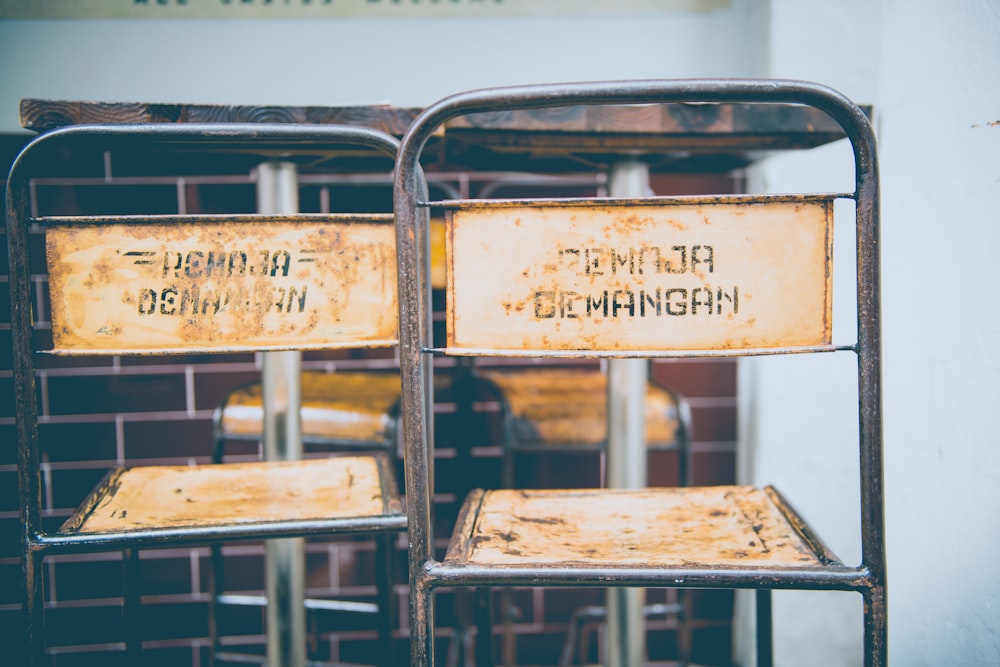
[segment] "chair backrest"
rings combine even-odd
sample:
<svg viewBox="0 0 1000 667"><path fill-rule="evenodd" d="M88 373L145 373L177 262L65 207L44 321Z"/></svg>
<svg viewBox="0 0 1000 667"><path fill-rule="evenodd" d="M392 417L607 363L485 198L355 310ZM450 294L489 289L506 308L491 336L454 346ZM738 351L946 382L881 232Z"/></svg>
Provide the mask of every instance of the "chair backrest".
<svg viewBox="0 0 1000 667"><path fill-rule="evenodd" d="M427 108L404 135L396 170L395 201L401 304L400 343L403 384L403 428L407 459L408 512L411 526L411 576L419 576L421 563L433 560L429 537L432 485L426 481L433 442L426 421L427 354L531 356L659 357L721 356L854 350L858 353L864 564L876 573L883 571L882 526L879 302L878 181L873 132L862 110L837 92L816 84L778 81L681 80L563 84L474 91L455 95ZM417 178L420 153L434 131L455 117L478 113L573 105L652 104L678 102L804 104L826 113L844 129L854 149L856 186L854 193L586 200L426 202L420 198ZM855 200L857 284L858 325L856 342L836 346L832 340L832 203L839 198ZM425 247L420 211L440 206L447 214L448 305L446 346L436 346L424 321Z"/></svg>
<svg viewBox="0 0 1000 667"><path fill-rule="evenodd" d="M361 127L228 124L226 125L73 126L53 131L31 141L14 162L7 185L7 208L14 380L22 492L30 499L39 499L37 432L38 407L34 386L35 344L44 345L43 337L33 337L34 315L31 271L39 272L40 258L31 258L28 223L38 224L44 231L52 343L45 351L59 355L157 354L391 346L397 343L397 312L394 234L391 215L199 216L130 216L38 218L29 217L29 181L56 149L69 144L151 150L158 148L238 150L262 156L286 156L297 148L316 154L334 155L349 145L355 153L359 145L394 159L399 141L385 133ZM38 502L27 503L26 531L36 531L39 525Z"/></svg>
<svg viewBox="0 0 1000 667"><path fill-rule="evenodd" d="M396 343L396 276L392 216L298 215L271 218L202 216L192 217L44 219L54 354L107 354L200 352L388 346Z"/></svg>
<svg viewBox="0 0 1000 667"><path fill-rule="evenodd" d="M677 351L738 351L830 345L831 341L832 300L832 196L727 197L590 200L471 202L441 203L447 212L448 264L447 351L459 353L555 355L671 354Z"/></svg>

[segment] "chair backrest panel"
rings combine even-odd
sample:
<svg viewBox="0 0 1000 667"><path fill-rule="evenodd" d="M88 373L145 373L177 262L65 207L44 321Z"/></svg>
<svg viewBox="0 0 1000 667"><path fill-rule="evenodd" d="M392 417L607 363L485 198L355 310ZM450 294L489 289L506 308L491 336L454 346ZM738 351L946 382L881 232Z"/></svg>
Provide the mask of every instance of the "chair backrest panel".
<svg viewBox="0 0 1000 667"><path fill-rule="evenodd" d="M293 216L175 216L44 219L55 354L131 354L395 346L397 317L395 241L391 215L301 215Z"/></svg>
<svg viewBox="0 0 1000 667"><path fill-rule="evenodd" d="M448 353L532 354L571 353L588 354L655 353L682 350L738 352L824 346L831 344L832 312L832 195L567 200L441 203L447 210L448 272Z"/></svg>

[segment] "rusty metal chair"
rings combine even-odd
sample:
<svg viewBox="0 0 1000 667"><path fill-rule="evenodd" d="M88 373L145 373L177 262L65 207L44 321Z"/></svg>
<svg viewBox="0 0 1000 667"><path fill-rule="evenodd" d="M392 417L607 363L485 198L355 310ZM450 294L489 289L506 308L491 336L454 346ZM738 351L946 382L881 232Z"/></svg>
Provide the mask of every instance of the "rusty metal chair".
<svg viewBox="0 0 1000 667"><path fill-rule="evenodd" d="M301 374L301 427L303 446L316 453L341 454L348 452L379 452L391 461L396 459L400 390L399 374L395 372L326 372L308 371ZM371 602L307 597L304 602L310 634L309 643L314 650L319 641L312 630L318 625L316 614L359 614L373 617L378 628L391 628L394 622L392 554L396 535L391 532L375 536L375 600ZM235 388L223 398L213 415L214 463L224 463L226 446L231 441L261 441L264 436L264 393L262 382L251 382ZM225 571L222 546L216 543L211 546L212 577L211 642L216 659L231 657L243 661L249 659L222 648L218 618L220 605L262 607L267 604L267 596L254 594L225 594ZM387 630L380 640L392 642Z"/></svg>
<svg viewBox="0 0 1000 667"><path fill-rule="evenodd" d="M396 168L395 204L401 309L402 419L409 527L411 665L419 667L435 664L435 592L440 589L525 586L748 589L758 591L759 631L768 632L771 589L850 591L863 596L865 665L886 665L886 617L881 446L878 207L878 177L874 138L868 119L856 105L830 88L803 82L739 80L653 80L515 87L459 93L427 107L404 135ZM432 355L635 357L708 357L820 353L857 358L858 441L849 448L859 454L862 558L858 566L842 563L774 487L740 486L635 489L475 490L466 498L443 559L433 549L433 435L428 408ZM854 147L856 190L852 193L543 201L426 201L418 190L419 156L434 131L457 116L576 105L648 105L680 102L802 105L821 110L841 126ZM835 200L854 200L857 257L847 262L857 278L857 338L845 344L834 343L832 332L832 219ZM422 211L442 207L448 215L449 302L447 342L437 345L427 324ZM631 249L651 263L619 279L597 278L562 260L573 251L605 244ZM646 314L601 312L587 293L604 303L618 292L644 305ZM702 247L708 266L663 264L673 247ZM479 652L481 665L493 661L492 649ZM758 649L769 650L769 638L762 635Z"/></svg>
<svg viewBox="0 0 1000 667"><path fill-rule="evenodd" d="M394 157L399 142L382 132L355 127L242 124L192 125L77 126L54 130L31 141L12 164L7 190L13 366L18 454L26 665L47 665L43 559L56 554L121 550L127 575L123 603L124 641L128 662L139 663L142 639L136 626L140 597L133 585L139 550L260 539L315 536L397 535L407 527L392 462L384 450L283 462L248 462L176 466L121 466L111 471L61 526L51 525L43 512L35 361L38 354L98 356L219 353L265 350L389 347L397 344L392 215L184 216L30 217L29 196L31 176L43 166L49 173L68 144L105 150L121 147L151 155L162 149L240 151L260 156L284 156L298 149L333 155L347 146ZM379 628L383 664L391 664L391 627ZM49 301L36 300L35 277L47 271ZM32 312L38 303L51 303L51 334L43 312ZM45 247L28 238L31 225L44 231ZM266 265L255 261L264 247L274 255Z"/></svg>

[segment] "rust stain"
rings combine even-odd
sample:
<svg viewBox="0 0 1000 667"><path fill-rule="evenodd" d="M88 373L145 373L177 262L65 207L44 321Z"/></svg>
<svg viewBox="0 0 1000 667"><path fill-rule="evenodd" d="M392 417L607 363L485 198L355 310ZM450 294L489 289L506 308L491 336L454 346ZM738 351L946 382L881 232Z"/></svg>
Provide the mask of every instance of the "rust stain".
<svg viewBox="0 0 1000 667"><path fill-rule="evenodd" d="M553 525L564 524L565 520L560 517L544 517L540 518L519 516L514 518L519 522L536 523L546 525Z"/></svg>
<svg viewBox="0 0 1000 667"><path fill-rule="evenodd" d="M508 491L490 491L482 498L477 520L466 537L468 563L477 564L513 564L542 566L557 563L602 564L680 564L737 565L749 562L760 562L775 566L816 565L817 557L762 490L746 487L700 487L688 489Z"/></svg>

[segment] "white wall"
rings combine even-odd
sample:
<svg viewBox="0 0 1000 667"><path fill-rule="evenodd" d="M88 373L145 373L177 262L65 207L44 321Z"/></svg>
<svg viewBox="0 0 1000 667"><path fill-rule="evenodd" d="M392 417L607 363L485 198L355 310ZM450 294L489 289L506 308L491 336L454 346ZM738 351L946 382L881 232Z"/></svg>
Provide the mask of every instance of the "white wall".
<svg viewBox="0 0 1000 667"><path fill-rule="evenodd" d="M1000 117L1000 5L969 0L944 4L925 0L915 3L885 2L879 94L885 218L885 344L888 528L891 651L896 665L1000 665L1000 570L994 557L1000 550L1000 452L994 415L1000 392L1000 311L982 297L1000 283Z"/></svg>
<svg viewBox="0 0 1000 667"><path fill-rule="evenodd" d="M0 20L0 133L18 129L17 102L21 98L180 103L307 105L392 104L400 106L424 106L448 94L486 86L605 79L750 75L755 67L758 35L753 28L753 1L733 0L729 8L695 13L662 13L640 16L562 16L535 18L461 19L163 20Z"/></svg>
<svg viewBox="0 0 1000 667"><path fill-rule="evenodd" d="M856 370L853 355L822 355L807 357L742 359L739 369L739 475L743 482L775 485L809 521L843 562L855 564L860 560L858 496ZM768 61L764 76L815 81L831 86L859 103L874 104L876 98L880 15L878 3L867 0L828 1L776 0L770 1ZM776 665L847 667L861 663L861 596L853 593L773 592ZM748 172L748 190L763 192L851 192L855 189L853 157L847 140L820 149L771 158ZM835 230L835 266L846 266L846 273L835 274L835 343L853 342L855 321L843 316L855 308L853 270L843 261L853 256L853 208L838 203L837 214L848 222ZM740 594L737 600L735 641L739 663L752 666L752 594Z"/></svg>
<svg viewBox="0 0 1000 667"><path fill-rule="evenodd" d="M819 79L876 108L882 175L885 439L890 661L894 665L1000 665L1000 570L992 560L999 547L1000 461L990 412L1000 393L1000 354L997 349L1000 315L987 296L1000 277L1000 261L993 250L1000 235L996 212L1000 203L1000 78L1000 6L986 2L798 2L772 0L770 75ZM848 407L837 402L833 415L824 409L834 390L851 388L853 369L837 367L834 382L819 379L826 360L794 372L787 361L751 360L740 365L745 475L757 483L777 482L847 562L858 562L857 518L852 499L857 491L857 470L840 462L851 455L837 443L857 425ZM860 665L860 595L780 593L775 595L776 662L785 665ZM751 180L760 188L794 189L813 179L836 189L854 189L836 179L830 169L850 158L844 146L832 146L810 155L768 162Z"/></svg>

